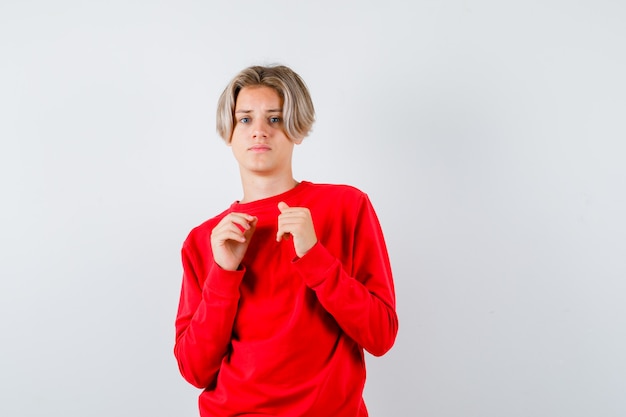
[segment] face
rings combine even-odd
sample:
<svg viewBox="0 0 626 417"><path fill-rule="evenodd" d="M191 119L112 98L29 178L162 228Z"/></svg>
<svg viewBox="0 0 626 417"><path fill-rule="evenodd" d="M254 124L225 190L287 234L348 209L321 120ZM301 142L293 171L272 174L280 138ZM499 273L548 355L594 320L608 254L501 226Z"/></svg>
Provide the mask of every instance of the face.
<svg viewBox="0 0 626 417"><path fill-rule="evenodd" d="M245 87L239 92L235 106L234 127L230 145L234 155L238 162L242 175L248 174L270 176L291 175L291 163L294 143L285 134L283 126L282 111L283 101L275 90L269 87L261 86Z"/></svg>

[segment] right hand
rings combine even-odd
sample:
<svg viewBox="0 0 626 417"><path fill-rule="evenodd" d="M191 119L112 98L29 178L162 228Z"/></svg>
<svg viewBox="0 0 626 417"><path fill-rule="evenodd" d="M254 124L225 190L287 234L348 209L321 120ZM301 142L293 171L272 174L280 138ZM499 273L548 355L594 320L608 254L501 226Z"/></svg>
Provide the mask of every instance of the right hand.
<svg viewBox="0 0 626 417"><path fill-rule="evenodd" d="M216 225L211 234L211 244L214 260L222 269L232 271L237 270L245 254L252 236L255 230L258 218L244 213L229 213Z"/></svg>

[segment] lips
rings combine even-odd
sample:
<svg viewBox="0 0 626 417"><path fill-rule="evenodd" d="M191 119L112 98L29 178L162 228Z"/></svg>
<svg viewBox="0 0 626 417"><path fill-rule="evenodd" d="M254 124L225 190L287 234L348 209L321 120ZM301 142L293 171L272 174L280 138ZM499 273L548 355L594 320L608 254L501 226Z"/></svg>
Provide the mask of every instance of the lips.
<svg viewBox="0 0 626 417"><path fill-rule="evenodd" d="M265 152L271 150L271 149L269 146L265 145L255 145L249 148L249 150L253 152Z"/></svg>

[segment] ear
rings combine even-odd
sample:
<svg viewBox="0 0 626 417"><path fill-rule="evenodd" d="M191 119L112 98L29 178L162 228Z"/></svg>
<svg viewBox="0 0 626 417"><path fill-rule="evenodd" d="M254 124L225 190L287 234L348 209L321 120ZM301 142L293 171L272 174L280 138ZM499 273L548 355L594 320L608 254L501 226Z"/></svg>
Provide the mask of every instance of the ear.
<svg viewBox="0 0 626 417"><path fill-rule="evenodd" d="M298 145L302 143L304 138L293 138L292 141L294 144Z"/></svg>

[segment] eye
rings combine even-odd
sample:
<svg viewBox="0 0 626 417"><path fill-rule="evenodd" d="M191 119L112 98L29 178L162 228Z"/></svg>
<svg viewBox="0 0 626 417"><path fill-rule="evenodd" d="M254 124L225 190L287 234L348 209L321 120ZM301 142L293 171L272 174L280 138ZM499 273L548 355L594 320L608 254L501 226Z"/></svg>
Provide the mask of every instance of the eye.
<svg viewBox="0 0 626 417"><path fill-rule="evenodd" d="M244 118L239 119L239 122L243 124L247 123L251 120L247 117L242 117Z"/></svg>
<svg viewBox="0 0 626 417"><path fill-rule="evenodd" d="M280 123L281 121L280 117L274 116L275 117L270 117L270 123Z"/></svg>

